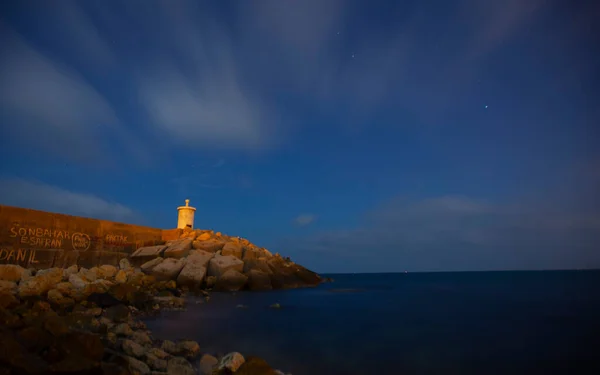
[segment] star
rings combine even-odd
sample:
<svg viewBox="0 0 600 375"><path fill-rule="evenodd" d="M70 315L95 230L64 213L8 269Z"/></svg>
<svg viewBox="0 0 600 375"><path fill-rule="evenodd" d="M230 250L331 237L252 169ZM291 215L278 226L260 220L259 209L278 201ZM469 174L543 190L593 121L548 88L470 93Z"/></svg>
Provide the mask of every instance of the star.
<svg viewBox="0 0 600 375"><path fill-rule="evenodd" d="M489 108L488 107L488 105L485 105L485 109Z"/></svg>
<svg viewBox="0 0 600 375"><path fill-rule="evenodd" d="M355 58L355 54L352 54L352 58Z"/></svg>

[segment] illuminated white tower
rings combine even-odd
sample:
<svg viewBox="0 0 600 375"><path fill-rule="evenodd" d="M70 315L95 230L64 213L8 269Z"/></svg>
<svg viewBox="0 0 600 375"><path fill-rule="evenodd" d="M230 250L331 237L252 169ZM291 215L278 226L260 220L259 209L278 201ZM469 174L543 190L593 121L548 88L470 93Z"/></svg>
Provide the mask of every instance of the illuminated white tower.
<svg viewBox="0 0 600 375"><path fill-rule="evenodd" d="M177 228L183 229L187 227L193 229L194 219L196 208L189 206L190 199L185 199L185 206L178 207L178 223Z"/></svg>

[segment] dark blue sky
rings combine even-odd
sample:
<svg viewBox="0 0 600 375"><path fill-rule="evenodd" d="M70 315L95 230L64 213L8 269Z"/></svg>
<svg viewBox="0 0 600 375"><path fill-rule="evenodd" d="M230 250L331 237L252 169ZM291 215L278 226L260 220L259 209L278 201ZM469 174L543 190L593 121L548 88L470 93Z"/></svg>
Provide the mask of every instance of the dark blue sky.
<svg viewBox="0 0 600 375"><path fill-rule="evenodd" d="M321 272L353 272L576 268L600 267L600 95L600 6L595 1L510 0L406 1L64 1L24 1L2 2L0 24L0 158L0 203L168 228L176 226L176 207L189 197L197 209L196 226L242 236Z"/></svg>

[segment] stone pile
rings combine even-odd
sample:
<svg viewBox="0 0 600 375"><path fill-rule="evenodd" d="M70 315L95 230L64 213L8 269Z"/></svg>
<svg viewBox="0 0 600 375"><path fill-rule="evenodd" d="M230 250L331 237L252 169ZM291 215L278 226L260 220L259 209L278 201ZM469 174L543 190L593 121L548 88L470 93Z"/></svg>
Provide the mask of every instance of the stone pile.
<svg viewBox="0 0 600 375"><path fill-rule="evenodd" d="M185 306L184 292L177 284L196 286L199 280L190 269L200 269L216 278L216 285L236 285L226 275L234 270L240 275L244 275L244 267L229 268L230 263L210 262L218 256L214 252L207 262L205 254L189 251L179 258L169 257L144 270L132 267L128 259L122 259L118 267L106 265L89 269L74 266L64 269L28 270L16 265L0 265L0 374L77 374L122 375L197 374L284 375L280 371L272 369L262 358L245 357L237 351L218 358L208 353L204 353L196 342L188 340L175 342L155 340L139 318L142 314L167 308L178 309Z"/></svg>
<svg viewBox="0 0 600 375"><path fill-rule="evenodd" d="M178 286L193 289L209 288L219 291L264 290L316 286L322 281L319 275L277 254L274 255L267 250L256 246L245 239L224 235L219 232L189 229L182 231L179 239L169 241L164 245L139 248L131 257L131 262L139 266L144 273L162 281L176 281Z"/></svg>

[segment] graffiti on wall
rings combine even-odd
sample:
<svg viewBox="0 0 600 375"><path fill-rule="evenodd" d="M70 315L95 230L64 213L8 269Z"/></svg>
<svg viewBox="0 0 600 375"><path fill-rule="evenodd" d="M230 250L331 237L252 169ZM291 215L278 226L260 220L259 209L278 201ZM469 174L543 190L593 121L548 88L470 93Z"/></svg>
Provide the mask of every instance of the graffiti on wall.
<svg viewBox="0 0 600 375"><path fill-rule="evenodd" d="M35 264L39 262L36 259L36 249L8 249L2 248L0 251L0 260L7 263L14 262L16 263L21 262L29 264Z"/></svg>
<svg viewBox="0 0 600 375"><path fill-rule="evenodd" d="M90 236L84 233L75 232L75 234L65 230L52 230L44 228L39 228L14 226L10 228L10 238L18 238L21 245L38 248L53 249L63 248L63 245L71 243L70 244L74 250L85 251L89 249L91 244Z"/></svg>

